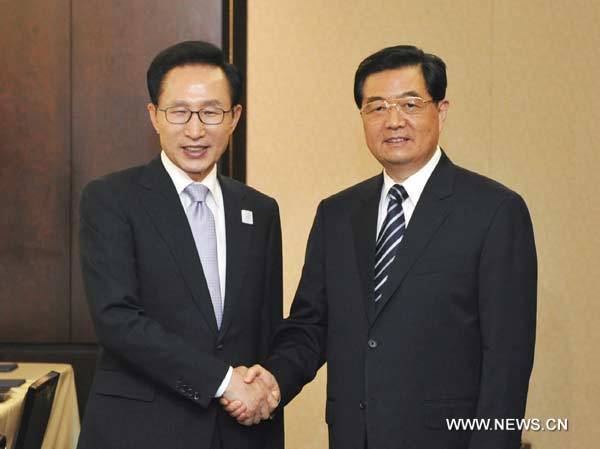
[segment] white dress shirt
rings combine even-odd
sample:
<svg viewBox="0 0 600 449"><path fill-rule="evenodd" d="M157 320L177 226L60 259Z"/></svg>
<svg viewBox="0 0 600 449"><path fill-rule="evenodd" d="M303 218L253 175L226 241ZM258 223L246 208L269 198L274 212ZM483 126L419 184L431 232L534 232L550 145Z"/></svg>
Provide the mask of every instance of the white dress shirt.
<svg viewBox="0 0 600 449"><path fill-rule="evenodd" d="M216 164L203 180L198 183L207 186L209 192L206 198L206 204L214 216L217 247L218 268L222 301L224 310L225 291L226 279L226 233L224 203L221 189L217 177L217 169ZM161 160L175 187L180 199L184 213L191 204L191 200L187 194L184 194L185 189L191 184L195 182L189 175L171 161L164 151L161 152ZM224 379L214 397L220 397L228 386L232 373L232 367L230 367Z"/></svg>
<svg viewBox="0 0 600 449"><path fill-rule="evenodd" d="M380 229L386 216L389 200L388 193L391 187L396 184L403 185L409 197L404 201L402 205L404 212L406 227L407 228L410 220L423 190L433 171L437 165L441 157L441 150L439 145L431 158L422 168L402 182L398 183L391 178L384 169L383 174L383 185L380 199L377 226L377 230L376 239L379 234Z"/></svg>

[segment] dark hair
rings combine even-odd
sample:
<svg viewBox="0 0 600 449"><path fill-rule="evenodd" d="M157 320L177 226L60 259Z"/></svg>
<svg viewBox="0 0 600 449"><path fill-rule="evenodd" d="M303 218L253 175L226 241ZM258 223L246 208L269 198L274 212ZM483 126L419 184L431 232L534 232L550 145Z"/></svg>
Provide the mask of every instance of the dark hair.
<svg viewBox="0 0 600 449"><path fill-rule="evenodd" d="M226 62L222 52L219 48L212 44L201 41L184 41L169 47L160 52L153 60L150 65L147 72L147 85L150 98L152 102L157 105L162 89L162 82L167 73L173 68L182 66L199 64L218 67L222 69L229 83L232 106L240 103L243 85L241 74L235 66Z"/></svg>
<svg viewBox="0 0 600 449"><path fill-rule="evenodd" d="M369 56L361 62L355 74L354 89L354 98L358 108L361 108L363 96L363 88L365 80L369 75L387 70L395 69L412 66L420 66L422 71L426 86L428 92L436 103L444 99L447 85L446 70L446 66L443 60L436 55L425 53L420 49L414 46L404 45L385 48Z"/></svg>

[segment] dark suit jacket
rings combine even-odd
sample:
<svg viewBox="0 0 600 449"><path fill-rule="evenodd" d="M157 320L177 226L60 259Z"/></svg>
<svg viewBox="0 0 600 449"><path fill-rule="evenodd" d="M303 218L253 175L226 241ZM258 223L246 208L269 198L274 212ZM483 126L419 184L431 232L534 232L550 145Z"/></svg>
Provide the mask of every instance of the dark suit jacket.
<svg viewBox="0 0 600 449"><path fill-rule="evenodd" d="M225 208L227 255L225 307L222 325L218 331L208 290L189 224L174 186L158 157L146 166L136 167L92 181L83 191L81 201L81 260L84 283L98 339L102 349L86 410L79 443L79 449L160 449L209 449L215 428L219 427L224 449L259 448L283 448L282 416L251 428L239 425L224 412L213 396L223 380L229 366L256 364L268 355L274 327L282 318L282 275L280 218L276 201L230 178L219 177ZM253 211L253 225L241 222L241 209Z"/></svg>
<svg viewBox="0 0 600 449"><path fill-rule="evenodd" d="M302 276L289 317L276 335L276 354L265 364L280 382L284 403L291 399L326 360L328 366L326 414L331 449L363 449L366 437L370 449L519 449L519 432L462 432L446 430L445 418L471 417L512 418L523 417L534 351L536 300L536 254L530 216L521 197L498 183L454 165L443 155L422 193L397 254L378 306L373 303L373 271L378 207L383 180L381 174L320 202L310 235Z"/></svg>

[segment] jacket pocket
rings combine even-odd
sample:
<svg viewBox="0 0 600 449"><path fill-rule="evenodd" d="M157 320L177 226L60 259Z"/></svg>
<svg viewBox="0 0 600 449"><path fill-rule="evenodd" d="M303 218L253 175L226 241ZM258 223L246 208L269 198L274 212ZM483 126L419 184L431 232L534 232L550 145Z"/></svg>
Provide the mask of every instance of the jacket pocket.
<svg viewBox="0 0 600 449"><path fill-rule="evenodd" d="M455 419L466 419L474 417L476 408L476 399L453 399L451 400L429 400L424 402L424 419L425 427L432 429L436 429L449 430L448 424L446 420Z"/></svg>
<svg viewBox="0 0 600 449"><path fill-rule="evenodd" d="M148 402L152 402L155 397L155 388L150 383L140 376L135 376L126 372L98 369L96 375L94 382L94 390L96 394L120 397Z"/></svg>
<svg viewBox="0 0 600 449"><path fill-rule="evenodd" d="M432 274L444 273L453 274L466 274L475 272L476 268L473 263L469 262L469 258L465 255L450 255L433 257L424 255L419 259L416 262L411 271L414 275L421 276Z"/></svg>

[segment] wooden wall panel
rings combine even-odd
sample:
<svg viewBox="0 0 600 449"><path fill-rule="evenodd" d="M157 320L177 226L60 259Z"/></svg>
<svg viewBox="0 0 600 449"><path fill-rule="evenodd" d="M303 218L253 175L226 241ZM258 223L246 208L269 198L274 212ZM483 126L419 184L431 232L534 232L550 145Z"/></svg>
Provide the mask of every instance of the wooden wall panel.
<svg viewBox="0 0 600 449"><path fill-rule="evenodd" d="M72 342L89 342L95 339L81 282L78 254L78 208L81 189L89 180L109 172L144 163L159 154L158 140L150 125L145 107L148 101L145 78L147 68L154 55L163 48L182 40L201 39L222 46L222 2L218 0L178 0L167 2L160 0L141 0L123 1L90 0L73 2L73 143L72 304Z"/></svg>
<svg viewBox="0 0 600 449"><path fill-rule="evenodd" d="M69 339L69 325L70 201L70 2L66 0L30 0L25 2L3 1L1 5L0 28L2 33L0 83L0 200L3 209L0 215L0 342L63 342Z"/></svg>

